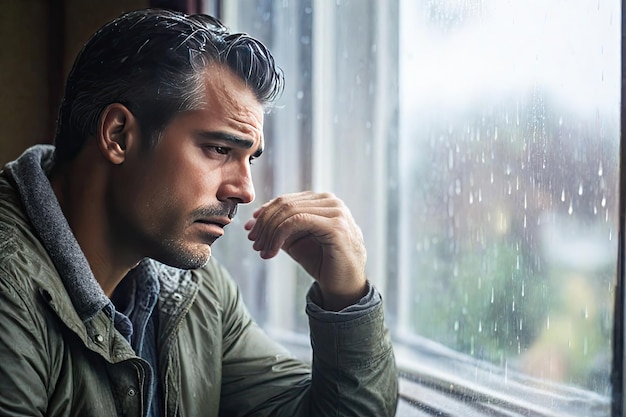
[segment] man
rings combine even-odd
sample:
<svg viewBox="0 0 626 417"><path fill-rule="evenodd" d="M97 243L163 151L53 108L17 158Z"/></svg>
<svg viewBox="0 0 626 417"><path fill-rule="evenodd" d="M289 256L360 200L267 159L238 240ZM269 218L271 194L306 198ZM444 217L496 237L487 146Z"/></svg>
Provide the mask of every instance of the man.
<svg viewBox="0 0 626 417"><path fill-rule="evenodd" d="M4 168L0 175L0 416L376 416L393 416L397 395L397 380L391 344L383 320L380 294L366 281L363 237L346 207L334 195L305 192L281 196L261 206L244 226L261 258L273 258L282 248L315 279L307 299L314 359L311 367L292 358L265 335L250 318L230 277L211 257L211 246L236 214L237 205L252 202L254 195L249 163L263 153L263 111L281 92L283 79L266 47L244 34L231 34L215 19L202 15L191 16L160 10L145 10L128 13L101 28L82 49L68 78L58 122L55 146L35 146Z"/></svg>

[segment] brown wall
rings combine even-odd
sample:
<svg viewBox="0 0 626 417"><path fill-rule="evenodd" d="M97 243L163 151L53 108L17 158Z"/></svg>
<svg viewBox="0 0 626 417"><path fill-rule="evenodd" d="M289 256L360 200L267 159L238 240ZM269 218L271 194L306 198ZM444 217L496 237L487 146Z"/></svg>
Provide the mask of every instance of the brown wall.
<svg viewBox="0 0 626 417"><path fill-rule="evenodd" d="M65 76L71 67L74 57L91 34L104 23L124 12L148 6L150 0L1 0L0 5L0 167L6 162L15 158L26 148L36 143L49 143L52 139L57 109L62 92Z"/></svg>

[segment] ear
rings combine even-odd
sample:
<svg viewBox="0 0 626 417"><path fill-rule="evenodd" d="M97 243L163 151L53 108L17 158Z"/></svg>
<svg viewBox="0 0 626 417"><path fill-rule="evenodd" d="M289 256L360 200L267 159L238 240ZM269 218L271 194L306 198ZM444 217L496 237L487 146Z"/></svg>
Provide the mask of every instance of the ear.
<svg viewBox="0 0 626 417"><path fill-rule="evenodd" d="M126 159L129 149L137 144L139 140L139 127L136 119L127 107L119 103L112 103L105 108L101 115L96 139L100 151L105 159L116 165L122 164Z"/></svg>

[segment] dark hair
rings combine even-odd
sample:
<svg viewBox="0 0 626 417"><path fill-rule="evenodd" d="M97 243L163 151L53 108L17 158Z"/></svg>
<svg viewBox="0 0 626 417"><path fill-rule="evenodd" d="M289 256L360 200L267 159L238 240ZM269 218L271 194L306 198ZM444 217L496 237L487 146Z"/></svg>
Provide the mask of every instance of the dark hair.
<svg viewBox="0 0 626 417"><path fill-rule="evenodd" d="M282 71L275 65L272 55L261 42L243 33L232 33L216 18L203 14L190 15L162 9L145 9L126 13L105 25L90 38L78 55L67 80L65 92L60 108L55 139L55 163L61 164L74 158L80 150L86 138L95 134L101 113L110 103L120 103L128 107L140 124L143 136L149 139L150 146L157 141L163 129L176 113L197 108L200 104L203 70L211 63L223 64L244 81L262 105L268 106L281 94L284 83Z"/></svg>

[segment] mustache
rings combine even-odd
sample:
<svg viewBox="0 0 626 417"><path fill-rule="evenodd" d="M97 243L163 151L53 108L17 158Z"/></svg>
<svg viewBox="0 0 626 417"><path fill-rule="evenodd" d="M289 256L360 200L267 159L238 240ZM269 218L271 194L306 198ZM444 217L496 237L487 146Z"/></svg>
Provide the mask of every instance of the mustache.
<svg viewBox="0 0 626 417"><path fill-rule="evenodd" d="M231 220L236 216L238 205L236 202L225 202L211 206L202 207L194 210L193 215L194 218L199 219L214 217L227 217Z"/></svg>

